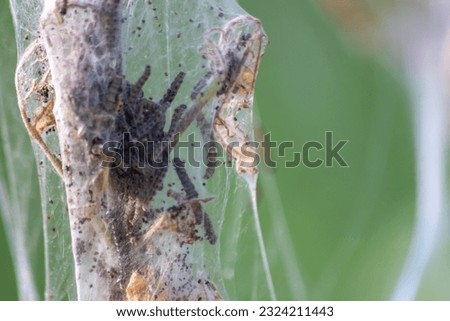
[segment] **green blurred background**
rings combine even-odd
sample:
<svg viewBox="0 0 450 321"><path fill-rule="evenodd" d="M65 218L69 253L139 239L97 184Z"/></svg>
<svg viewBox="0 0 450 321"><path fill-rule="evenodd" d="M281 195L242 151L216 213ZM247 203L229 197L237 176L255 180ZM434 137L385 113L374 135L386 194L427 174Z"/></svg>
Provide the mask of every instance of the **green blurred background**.
<svg viewBox="0 0 450 321"><path fill-rule="evenodd" d="M351 36L338 27L339 20L323 10L317 1L282 0L277 2L269 1L241 0L241 4L247 11L261 20L271 42L263 59L257 83L256 100L262 131L272 133L272 139L279 141L293 141L298 152L306 141L315 140L324 143L325 131L332 131L336 140L350 140L341 152L350 168L339 167L310 169L302 166L290 169L281 166L270 171L275 175L295 250L295 255L304 279L307 300L372 300L388 299L394 287L407 252L415 210L415 186L412 117L407 91L401 76L384 61ZM15 63L16 59L13 29L7 1L0 2L0 36L1 95L10 95L13 102L15 95L13 84ZM0 228L0 300L17 300L13 268L3 228ZM271 200L270 190L263 185L259 189L263 233L268 234L271 227L268 211ZM449 299L449 290L441 289L438 282L436 286L422 287L419 298L432 299ZM275 280L286 277L276 263L273 272ZM282 288L276 288L280 299L290 299ZM34 205L35 215L40 215L39 204ZM1 108L17 108L2 104ZM36 261L37 269L44 262ZM448 271L433 271L442 275Z"/></svg>

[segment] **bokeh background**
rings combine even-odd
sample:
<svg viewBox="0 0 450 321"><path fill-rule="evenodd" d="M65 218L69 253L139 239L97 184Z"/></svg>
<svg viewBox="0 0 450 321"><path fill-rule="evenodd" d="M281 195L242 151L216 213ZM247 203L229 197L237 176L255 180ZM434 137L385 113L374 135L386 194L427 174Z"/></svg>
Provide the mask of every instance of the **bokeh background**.
<svg viewBox="0 0 450 321"><path fill-rule="evenodd" d="M338 166L310 169L303 166L289 169L282 166L267 171L275 177L284 213L295 251L295 258L302 274L306 298L312 300L380 300L389 298L401 271L411 237L415 208L415 172L411 103L403 75L384 54L382 45L371 31L376 19L364 7L340 6L330 1L295 0L269 1L241 0L242 6L250 13L261 20L270 39L270 44L263 59L257 83L256 96L259 132L271 132L273 140L294 142L297 152L306 141L315 140L324 143L325 131L332 131L336 140L349 140L341 153L349 165L347 169ZM14 109L15 92L13 83L16 58L13 28L7 0L1 0L0 5L0 96L0 108ZM428 271L418 296L419 299L450 299L448 257L440 256ZM17 300L14 270L3 226L0 230L0 300ZM263 231L267 235L273 225L268 212L271 207L273 189L261 184L258 189ZM285 278L284 271L274 263L274 280ZM31 172L32 192L38 193L36 173ZM37 254L34 269L43 272L43 260ZM18 131L25 131L16 111L17 117L12 120ZM282 288L277 288L279 299L290 299L289 294ZM31 207L40 216L38 196ZM270 254L278 249L271 249L270 238L266 243ZM42 292L44 280L37 280ZM287 157L291 158L293 150L289 150Z"/></svg>

